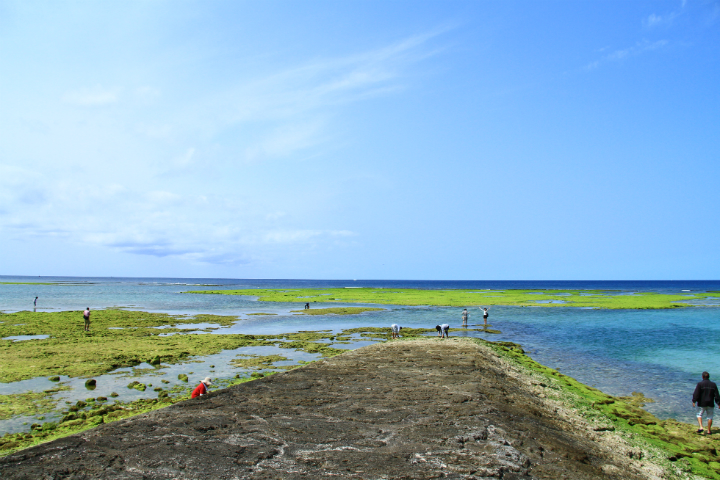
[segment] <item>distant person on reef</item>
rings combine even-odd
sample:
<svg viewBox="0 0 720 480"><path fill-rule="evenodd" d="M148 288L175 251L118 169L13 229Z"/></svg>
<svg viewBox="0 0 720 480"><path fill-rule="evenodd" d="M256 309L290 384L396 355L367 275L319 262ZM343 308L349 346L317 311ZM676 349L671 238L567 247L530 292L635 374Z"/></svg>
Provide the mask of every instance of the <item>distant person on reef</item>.
<svg viewBox="0 0 720 480"><path fill-rule="evenodd" d="M481 308L483 311L483 316L484 326L487 327L487 322L489 313L487 307L483 308L481 306Z"/></svg>
<svg viewBox="0 0 720 480"><path fill-rule="evenodd" d="M37 301L39 297L37 295L34 300L34 307L38 306L37 305Z"/></svg>
<svg viewBox="0 0 720 480"><path fill-rule="evenodd" d="M212 383L210 377L206 377L205 379L201 381L199 385L194 389L191 395L191 398L194 398L207 394L207 387L208 387L213 384Z"/></svg>
<svg viewBox="0 0 720 480"><path fill-rule="evenodd" d="M462 325L463 327L467 327L468 321L468 312L466 308L464 308L462 314Z"/></svg>
<svg viewBox="0 0 720 480"><path fill-rule="evenodd" d="M698 409L697 413L697 417L699 428L696 433L703 433L702 415L705 414L707 421L707 429L706 434L710 436L715 403L720 407L720 393L716 384L709 380L709 372L702 372L702 381L697 384L692 399L693 407L697 405Z"/></svg>
<svg viewBox="0 0 720 480"><path fill-rule="evenodd" d="M399 338L399 333L402 327L396 324L392 324L391 327L392 339L396 339Z"/></svg>
<svg viewBox="0 0 720 480"><path fill-rule="evenodd" d="M304 309L310 309L310 307L309 303L306 303Z"/></svg>
<svg viewBox="0 0 720 480"><path fill-rule="evenodd" d="M441 325L436 325L436 329L438 332L439 336L441 336L441 338L449 338L449 324L443 324Z"/></svg>
<svg viewBox="0 0 720 480"><path fill-rule="evenodd" d="M86 307L88 308L83 312L84 324L84 331L89 331L90 327L90 317L91 313L90 311L90 307Z"/></svg>

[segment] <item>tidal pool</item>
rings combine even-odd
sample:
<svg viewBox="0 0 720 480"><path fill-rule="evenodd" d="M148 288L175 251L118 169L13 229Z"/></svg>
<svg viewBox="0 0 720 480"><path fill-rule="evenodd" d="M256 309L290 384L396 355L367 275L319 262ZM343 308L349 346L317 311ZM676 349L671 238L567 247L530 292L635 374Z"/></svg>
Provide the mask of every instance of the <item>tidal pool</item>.
<svg viewBox="0 0 720 480"><path fill-rule="evenodd" d="M3 340L24 341L29 340L44 339L49 338L49 335L17 335L15 336L10 336L2 338Z"/></svg>

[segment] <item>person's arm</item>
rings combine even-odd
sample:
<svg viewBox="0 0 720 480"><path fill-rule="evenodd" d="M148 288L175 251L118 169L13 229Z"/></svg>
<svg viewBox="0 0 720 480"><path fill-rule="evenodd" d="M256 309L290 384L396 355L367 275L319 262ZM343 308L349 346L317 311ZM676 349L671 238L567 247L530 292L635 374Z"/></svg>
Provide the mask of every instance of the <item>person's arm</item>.
<svg viewBox="0 0 720 480"><path fill-rule="evenodd" d="M699 384L697 384L693 394L692 399L693 407L699 401L700 393L700 388Z"/></svg>

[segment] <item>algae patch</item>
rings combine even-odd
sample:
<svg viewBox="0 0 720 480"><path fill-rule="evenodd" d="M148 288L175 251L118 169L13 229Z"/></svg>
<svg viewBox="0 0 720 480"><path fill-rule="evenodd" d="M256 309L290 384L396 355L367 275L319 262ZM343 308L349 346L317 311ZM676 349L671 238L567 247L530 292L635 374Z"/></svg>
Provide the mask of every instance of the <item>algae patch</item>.
<svg viewBox="0 0 720 480"><path fill-rule="evenodd" d="M237 356L238 358L231 360L231 364L237 367L246 368L270 368L275 362L284 361L288 361L289 359L280 355L263 355L242 354Z"/></svg>
<svg viewBox="0 0 720 480"><path fill-rule="evenodd" d="M340 307L336 308L309 309L299 310L293 310L291 313L307 315L354 315L370 311L381 311L386 310L381 308L363 307Z"/></svg>
<svg viewBox="0 0 720 480"><path fill-rule="evenodd" d="M586 418L596 423L595 431L615 430L631 438L641 439L649 445L667 451L666 458L679 470L708 478L720 480L720 434L717 429L712 436L697 435L695 426L671 419L661 420L639 407L652 401L639 392L633 392L631 396L615 397L581 383L574 379L536 362L526 355L519 345L509 342L490 342L479 339L471 339L490 346L503 357L536 374L543 379L537 385L545 392L541 395L546 395L568 403Z"/></svg>
<svg viewBox="0 0 720 480"><path fill-rule="evenodd" d="M0 395L0 420L6 420L19 415L28 416L51 412L57 408L58 400L52 397L57 392L71 389L65 385L59 385L59 386L42 392L27 392L16 394Z"/></svg>
<svg viewBox="0 0 720 480"><path fill-rule="evenodd" d="M256 297L261 301L307 303L309 298L315 303L332 303L337 302L396 305L467 306L486 306L499 305L532 306L546 308L571 307L582 307L612 309L662 309L691 307L692 305L685 302L718 296L716 292L671 294L647 292L619 292L596 290L515 290L509 289L498 291L454 290L427 290L417 289L387 290L375 288L338 288L316 289L307 288L294 290L264 289L189 291L184 293L197 294L239 295Z"/></svg>

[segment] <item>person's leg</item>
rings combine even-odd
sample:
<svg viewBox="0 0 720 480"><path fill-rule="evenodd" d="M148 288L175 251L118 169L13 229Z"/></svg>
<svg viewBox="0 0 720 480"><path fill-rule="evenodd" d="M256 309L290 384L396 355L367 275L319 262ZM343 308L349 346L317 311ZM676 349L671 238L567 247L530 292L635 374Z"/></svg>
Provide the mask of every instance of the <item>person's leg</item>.
<svg viewBox="0 0 720 480"><path fill-rule="evenodd" d="M703 432L702 419L703 413L706 413L704 408L698 405L698 416L697 414L698 420L698 425L701 427L698 429L698 433L702 433Z"/></svg>
<svg viewBox="0 0 720 480"><path fill-rule="evenodd" d="M714 406L711 405L710 407L706 408L707 428L707 434L709 435L711 434L711 430L713 419L714 410Z"/></svg>

